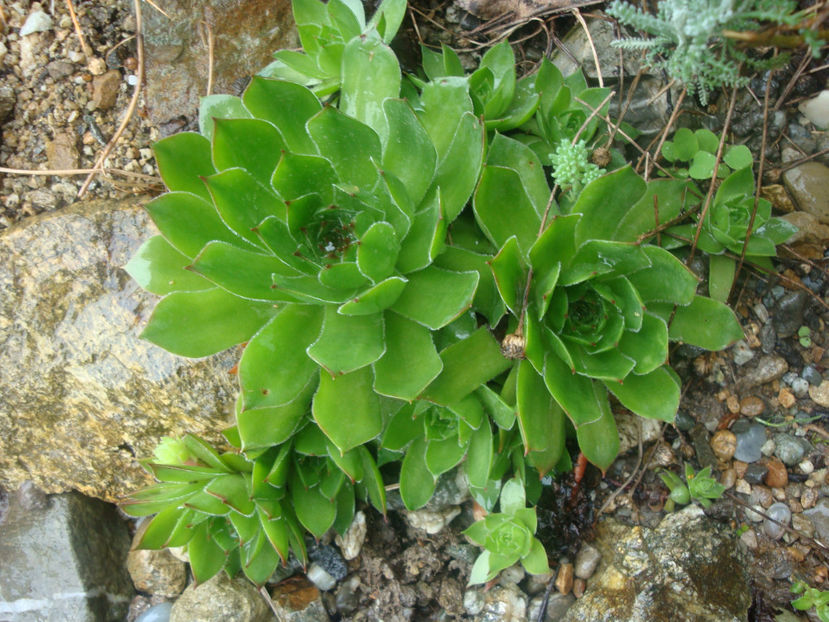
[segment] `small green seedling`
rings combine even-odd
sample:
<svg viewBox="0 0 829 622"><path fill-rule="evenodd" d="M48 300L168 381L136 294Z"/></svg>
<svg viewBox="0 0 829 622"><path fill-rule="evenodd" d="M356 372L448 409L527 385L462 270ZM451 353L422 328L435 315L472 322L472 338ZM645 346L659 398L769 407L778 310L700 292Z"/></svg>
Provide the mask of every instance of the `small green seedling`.
<svg viewBox="0 0 829 622"><path fill-rule="evenodd" d="M791 602L792 606L796 609L802 611L806 611L814 608L821 622L829 622L829 591L820 590L816 588L809 587L804 581L795 581L790 589L793 594L802 594L799 598Z"/></svg>
<svg viewBox="0 0 829 622"><path fill-rule="evenodd" d="M675 504L685 505L694 500L706 508L711 505L711 500L720 498L726 488L711 477L711 467L706 467L696 474L691 466L686 463L685 468L685 483L677 475L667 470L659 475L670 491L669 498L665 505L665 510L669 512L674 509Z"/></svg>
<svg viewBox="0 0 829 622"><path fill-rule="evenodd" d="M474 563L469 580L469 585L489 582L502 570L520 561L525 570L533 574L543 574L550 571L543 545L534 535L537 525L536 508L526 508L525 489L524 484L516 477L504 483L500 498L500 513L493 513L470 526L464 533L474 543L485 548Z"/></svg>
<svg viewBox="0 0 829 622"><path fill-rule="evenodd" d="M797 334L799 342L804 348L808 348L812 346L811 333L811 329L807 326L802 326L798 329Z"/></svg>
<svg viewBox="0 0 829 622"><path fill-rule="evenodd" d="M690 177L697 180L706 180L713 177L717 151L719 146L719 139L716 134L704 128L693 131L687 128L680 128L676 133L672 141L666 141L662 147L662 156L675 167L674 174L680 177ZM744 145L730 145L724 150L723 159L719 166L717 174L719 178L725 178L733 171L753 166L753 158L749 149Z"/></svg>

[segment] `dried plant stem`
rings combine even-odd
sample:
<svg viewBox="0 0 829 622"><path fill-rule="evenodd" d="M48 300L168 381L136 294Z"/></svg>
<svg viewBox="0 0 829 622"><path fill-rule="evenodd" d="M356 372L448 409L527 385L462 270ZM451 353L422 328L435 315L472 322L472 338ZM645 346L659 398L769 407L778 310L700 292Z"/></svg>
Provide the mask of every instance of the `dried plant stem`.
<svg viewBox="0 0 829 622"><path fill-rule="evenodd" d="M88 62L93 58L93 51L85 39L75 12L72 0L66 0L67 5L71 20L76 34L82 49L82 51Z"/></svg>
<svg viewBox="0 0 829 622"><path fill-rule="evenodd" d="M136 20L136 34L137 60L138 64L137 71L137 83L128 108L120 125L98 158L93 168L84 182L78 194L79 199L84 196L94 178L103 168L104 162L120 138L129 123L136 108L141 94L144 78L144 59L143 28L141 6L141 0L134 0L134 5Z"/></svg>
<svg viewBox="0 0 829 622"><path fill-rule="evenodd" d="M601 89L604 85L601 68L596 49L592 36L585 21L578 8L573 8L572 13L578 21L582 28L588 41L596 68L598 81Z"/></svg>
<svg viewBox="0 0 829 622"><path fill-rule="evenodd" d="M202 19L202 23L206 31L206 42L208 57L208 63L206 96L210 96L212 92L214 72L214 37L212 29L208 21Z"/></svg>
<svg viewBox="0 0 829 622"><path fill-rule="evenodd" d="M647 164L644 177L646 182L649 180L653 164L658 158L664 143L672 127L679 115L687 90L683 88L673 109L670 117L664 129L660 135L654 154L655 154ZM637 167L641 164L642 160L640 157Z"/></svg>
<svg viewBox="0 0 829 622"><path fill-rule="evenodd" d="M100 172L120 175L129 177L133 177L152 182L160 182L158 177L121 169L107 167L99 169L90 168L80 169L54 169L40 170L20 169L0 167L0 173L12 175L37 176L63 176L88 175L94 172Z"/></svg>

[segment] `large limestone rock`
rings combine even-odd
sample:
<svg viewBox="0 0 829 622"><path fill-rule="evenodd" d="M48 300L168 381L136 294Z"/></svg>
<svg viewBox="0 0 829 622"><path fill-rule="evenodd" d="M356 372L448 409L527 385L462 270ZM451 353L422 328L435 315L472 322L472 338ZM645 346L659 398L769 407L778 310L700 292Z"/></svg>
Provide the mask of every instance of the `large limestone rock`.
<svg viewBox="0 0 829 622"><path fill-rule="evenodd" d="M239 355L232 351L199 361L180 358L137 338L155 305L155 297L142 291L121 268L140 244L155 231L137 198L116 202L83 202L64 211L28 220L0 234L0 381L0 486L10 490L29 479L49 493L74 490L112 502L150 481L135 459L149 456L161 436L193 432L218 441L220 430L230 424L236 382L228 373Z"/></svg>
<svg viewBox="0 0 829 622"><path fill-rule="evenodd" d="M679 512L666 516L655 529L623 526L611 518L599 524L598 539L592 544L602 552L602 560L598 570L588 583L587 591L565 615L562 622L641 622L739 622L747 619L751 598L746 570L733 533L707 518L699 507L692 505Z"/></svg>
<svg viewBox="0 0 829 622"><path fill-rule="evenodd" d="M62 620L77 622L120 622L126 618L128 606L134 592L124 565L130 542L127 527L111 505L73 493L47 497L32 487L26 486L10 496L8 512L0 521L0 618L5 622L42 622Z"/></svg>

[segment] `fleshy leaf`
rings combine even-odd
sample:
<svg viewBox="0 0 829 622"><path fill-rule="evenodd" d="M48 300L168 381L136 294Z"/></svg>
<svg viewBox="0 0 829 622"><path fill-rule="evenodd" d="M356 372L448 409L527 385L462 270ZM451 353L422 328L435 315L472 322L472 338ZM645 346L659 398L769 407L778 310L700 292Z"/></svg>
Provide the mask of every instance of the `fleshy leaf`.
<svg viewBox="0 0 829 622"><path fill-rule="evenodd" d="M395 276L385 280L360 293L352 300L341 305L338 310L341 315L366 315L378 313L392 306L401 295L407 283L406 278Z"/></svg>
<svg viewBox="0 0 829 622"><path fill-rule="evenodd" d="M384 169L402 181L413 204L419 205L434 176L437 160L435 149L425 129L412 110L408 102L397 99L388 99L382 102L388 128L388 135L384 144L382 164Z"/></svg>
<svg viewBox="0 0 829 622"><path fill-rule="evenodd" d="M276 311L272 304L254 302L234 296L219 288L194 292L174 292L164 297L156 306L148 324L140 336L175 354L193 358L203 357L226 349L249 339ZM199 326L199 331L191 330L193 326Z"/></svg>
<svg viewBox="0 0 829 622"><path fill-rule="evenodd" d="M439 160L434 183L440 188L444 211L448 223L453 222L466 204L475 187L483 158L484 143L483 126L475 116L467 112L462 116L454 133L454 137L445 155Z"/></svg>
<svg viewBox="0 0 829 622"><path fill-rule="evenodd" d="M306 529L317 538L321 538L334 522L336 515L336 506L323 496L318 487L306 488L295 473L291 483L291 493L292 505L298 519Z"/></svg>
<svg viewBox="0 0 829 622"><path fill-rule="evenodd" d="M405 289L392 308L396 312L435 331L446 325L471 306L478 280L478 272L454 272L431 266L422 270L408 275L409 281Z"/></svg>
<svg viewBox="0 0 829 622"><path fill-rule="evenodd" d="M372 370L366 367L350 373L334 377L322 370L320 374L320 385L313 402L312 410L314 418L319 426L337 447L343 453L378 436L382 430L382 422L379 398L372 390ZM344 416L344 409L347 405L348 416Z"/></svg>
<svg viewBox="0 0 829 622"><path fill-rule="evenodd" d="M514 315L520 316L527 276L516 237L514 236L508 239L491 263L492 270L498 290L503 301Z"/></svg>
<svg viewBox="0 0 829 622"><path fill-rule="evenodd" d="M619 437L614 418L610 408L605 388L597 382L592 382L590 399L596 404L596 409L600 414L599 418L577 426L577 437L580 449L590 462L604 471L609 467L618 455L619 447Z"/></svg>
<svg viewBox="0 0 829 622"><path fill-rule="evenodd" d="M484 169L474 197L473 205L477 221L488 238L499 248L512 236L516 237L522 253L525 257L536 240L541 221L525 191L518 173L508 168L487 165Z"/></svg>
<svg viewBox="0 0 829 622"><path fill-rule="evenodd" d="M744 337L743 331L731 309L722 303L705 297L695 296L692 302L687 306L678 307L669 328L670 340L679 341L714 351L722 350L734 342Z"/></svg>
<svg viewBox="0 0 829 622"><path fill-rule="evenodd" d="M656 246L647 245L641 248L647 255L651 263L651 267L629 274L628 279L636 289L645 305L652 302L672 302L683 305L688 304L692 301L697 284L697 277L683 264L669 252Z"/></svg>
<svg viewBox="0 0 829 622"><path fill-rule="evenodd" d="M419 324L394 313L386 313L385 318L385 334L386 352L374 365L375 376L374 389L381 394L406 400L413 400L435 379L442 369L443 364L436 350L429 330Z"/></svg>
<svg viewBox="0 0 829 622"><path fill-rule="evenodd" d="M373 163L381 161L381 149L379 136L370 127L332 107L327 107L307 122L307 128L318 149L331 163L336 171L341 182L369 190L373 187L378 175L376 167Z"/></svg>
<svg viewBox="0 0 829 622"><path fill-rule="evenodd" d="M628 330L624 332L619 344L619 351L635 361L635 366L632 371L636 374L645 374L649 373L665 363L668 352L668 331L666 323L661 317L645 312L642 316L642 325L639 331L635 332Z"/></svg>
<svg viewBox="0 0 829 622"><path fill-rule="evenodd" d="M213 140L213 159L217 169L222 170L239 166L247 170L262 183L268 184L285 147L284 141L278 130L269 122L257 119L216 119Z"/></svg>
<svg viewBox="0 0 829 622"><path fill-rule="evenodd" d="M620 401L626 408L643 417L672 422L679 406L680 394L680 388L675 379L663 366L643 375L629 374L622 383L605 382L606 386Z"/></svg>
<svg viewBox="0 0 829 622"><path fill-rule="evenodd" d="M160 175L170 191L180 191L193 193L209 201L210 197L201 178L214 174L216 170L213 164L210 143L208 139L194 132L183 132L158 141L153 146L153 150Z"/></svg>
<svg viewBox="0 0 829 622"><path fill-rule="evenodd" d="M400 473L400 494L407 509L411 511L418 509L427 503L435 489L436 481L427 466L425 461L426 443L422 437L414 441L406 453L403 460Z"/></svg>
<svg viewBox="0 0 829 622"><path fill-rule="evenodd" d="M616 228L631 208L641 197L646 189L646 184L638 174L634 172L630 165L601 177L586 186L571 209L571 213L582 213L583 217L577 226L575 232L575 243L577 247L587 240L612 240L617 239L614 235Z"/></svg>
<svg viewBox="0 0 829 622"><path fill-rule="evenodd" d="M242 97L245 106L254 116L271 122L279 129L285 141L287 149L296 152L314 153L315 147L305 129L305 122L320 110L322 106L314 94L302 85L287 81L263 78L254 75Z"/></svg>
<svg viewBox="0 0 829 622"><path fill-rule="evenodd" d="M225 563L225 553L218 545L210 535L207 521L195 527L193 537L188 544L188 552L192 571L197 584L203 583L212 577L221 570Z"/></svg>
<svg viewBox="0 0 829 622"><path fill-rule="evenodd" d="M472 433L468 447L467 458L463 465L471 486L484 488L488 481L493 455L493 439L492 430L488 421L484 421L480 428Z"/></svg>
<svg viewBox="0 0 829 622"><path fill-rule="evenodd" d="M199 107L199 130L202 135L212 142L214 130L214 123L216 119L228 119L237 118L246 119L251 118L251 113L243 104L240 98L232 95L224 94L213 94L200 98Z"/></svg>
<svg viewBox="0 0 829 622"><path fill-rule="evenodd" d="M736 268L736 264L733 258L723 255L709 255L709 293L711 298L720 302L726 303L731 290L735 275Z"/></svg>
<svg viewBox="0 0 829 622"><path fill-rule="evenodd" d="M307 350L308 356L325 368L333 375L347 373L369 365L380 358L385 351L383 318L381 314L348 316L339 314L334 306L326 306L322 329L317 340Z"/></svg>
<svg viewBox="0 0 829 622"><path fill-rule="evenodd" d="M528 361L522 360L518 362L517 397L518 423L525 450L525 454L531 451L543 451L552 444L554 431L552 427L553 420L551 416L555 406L543 380Z"/></svg>
<svg viewBox="0 0 829 622"><path fill-rule="evenodd" d="M400 242L393 227L388 222L375 222L361 237L357 253L357 263L362 273L374 281L379 281L391 275L395 265L400 248Z"/></svg>
<svg viewBox="0 0 829 622"><path fill-rule="evenodd" d="M191 259L182 254L169 244L163 236L157 234L142 244L124 268L141 287L157 295L163 295L176 291L195 291L209 289L215 287L211 282L192 272L184 269L191 263Z"/></svg>
<svg viewBox="0 0 829 622"><path fill-rule="evenodd" d="M308 357L306 350L318 337L322 323L322 313L318 306L289 305L277 315L252 338L243 353L239 365L239 376L245 409L284 405L293 401L300 395L316 373L317 365Z"/></svg>
<svg viewBox="0 0 829 622"><path fill-rule="evenodd" d="M537 214L543 215L550 197L550 189L546 179L546 175L538 158L532 150L523 143L498 133L497 132L489 147L486 164L510 168L517 172L527 195ZM552 213L556 213L557 209L554 204Z"/></svg>

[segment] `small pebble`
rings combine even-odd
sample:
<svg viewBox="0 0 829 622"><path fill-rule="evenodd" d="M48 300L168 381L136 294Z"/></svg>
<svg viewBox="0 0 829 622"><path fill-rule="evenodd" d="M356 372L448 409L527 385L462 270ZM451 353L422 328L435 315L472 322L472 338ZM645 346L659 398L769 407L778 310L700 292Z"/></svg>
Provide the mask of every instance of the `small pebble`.
<svg viewBox="0 0 829 622"><path fill-rule="evenodd" d="M792 392L799 398L804 398L808 394L809 386L810 386L808 380L799 377L792 380L791 384Z"/></svg>
<svg viewBox="0 0 829 622"><path fill-rule="evenodd" d="M829 380L824 380L817 386L811 386L809 389L809 396L813 401L823 407L829 408Z"/></svg>
<svg viewBox="0 0 829 622"><path fill-rule="evenodd" d="M27 18L19 32L20 36L26 36L34 33L47 31L53 28L54 23L51 17L46 13L42 11L33 11Z"/></svg>
<svg viewBox="0 0 829 622"><path fill-rule="evenodd" d="M572 563L562 563L559 569L555 582L555 586L559 593L564 595L568 594L572 591L574 576L574 567Z"/></svg>
<svg viewBox="0 0 829 622"><path fill-rule="evenodd" d="M687 432L691 430L695 426L696 422L686 411L680 410L677 414L675 420L675 424L679 430Z"/></svg>
<svg viewBox="0 0 829 622"><path fill-rule="evenodd" d="M774 436L775 446L775 455L785 464L789 466L794 466L804 459L806 451L805 443L799 439L787 433L781 433Z"/></svg>
<svg viewBox="0 0 829 622"><path fill-rule="evenodd" d="M721 476L720 481L721 485L728 489L734 486L736 482L736 473L733 468L729 468L724 470Z"/></svg>
<svg viewBox="0 0 829 622"><path fill-rule="evenodd" d="M796 402L796 398L794 394L789 390L785 388L781 388L777 396L778 402L783 408L787 409L792 407Z"/></svg>
<svg viewBox="0 0 829 622"><path fill-rule="evenodd" d="M782 526L767 519L763 521L763 529L766 535L775 540L779 539L783 534L785 530L784 526L788 526L791 519L791 512L788 506L783 503L774 503L767 509L766 514L772 519L782 524Z"/></svg>
<svg viewBox="0 0 829 622"><path fill-rule="evenodd" d="M736 342L732 349L732 357L736 365L741 366L745 364L753 358L754 358L755 354L745 340L741 340Z"/></svg>
<svg viewBox="0 0 829 622"><path fill-rule="evenodd" d="M336 586L336 579L332 576L318 563L315 562L310 564L306 573L308 580L312 582L316 587L322 591L328 591L332 589Z"/></svg>
<svg viewBox="0 0 829 622"><path fill-rule="evenodd" d="M738 460L749 463L755 462L762 457L762 453L761 449L766 440L766 434L765 427L758 423L749 424L748 422L739 421L732 426L732 431L736 434L737 444L734 456Z"/></svg>
<svg viewBox="0 0 829 622"><path fill-rule="evenodd" d="M483 610L485 603L485 598L482 592L476 589L471 589L464 592L463 603L464 609L471 615L477 615Z"/></svg>
<svg viewBox="0 0 829 622"><path fill-rule="evenodd" d="M800 514L793 513L791 519L791 524L792 528L799 532L803 533L807 537L812 537L814 534L814 526L810 520Z"/></svg>
<svg viewBox="0 0 829 622"><path fill-rule="evenodd" d="M764 479L767 486L774 488L783 488L788 482L788 473L785 465L777 458L771 458L767 463L768 471Z"/></svg>
<svg viewBox="0 0 829 622"><path fill-rule="evenodd" d="M740 535L740 540L745 546L751 550L757 549L758 544L757 537L755 531L751 528L750 528Z"/></svg>
<svg viewBox="0 0 829 622"><path fill-rule="evenodd" d="M735 487L735 491L742 494L751 494L751 487L749 483L741 478L736 480Z"/></svg>
<svg viewBox="0 0 829 622"><path fill-rule="evenodd" d="M762 521L763 517L757 512L762 512L763 508L759 505L755 505L751 508L745 508L744 511L746 519L752 522L758 523Z"/></svg>
<svg viewBox="0 0 829 622"><path fill-rule="evenodd" d="M743 477L749 483L753 485L760 484L763 482L767 473L768 469L765 465L759 462L755 462L749 464Z"/></svg>
<svg viewBox="0 0 829 622"><path fill-rule="evenodd" d="M798 464L798 468L801 473L808 475L814 471L814 467L813 463L809 460L804 460Z"/></svg>
<svg viewBox="0 0 829 622"><path fill-rule="evenodd" d="M733 414L739 413L740 407L740 402L736 395L731 394L727 397L726 404L729 411Z"/></svg>
<svg viewBox="0 0 829 622"><path fill-rule="evenodd" d="M757 504L763 508L769 507L773 502L771 490L765 486L761 485L754 485L749 500L750 503Z"/></svg>
<svg viewBox="0 0 829 622"><path fill-rule="evenodd" d="M577 578L588 580L593 574L601 558L601 553L594 547L584 542L576 556L574 564L574 573Z"/></svg>
<svg viewBox="0 0 829 622"><path fill-rule="evenodd" d="M757 302L752 308L761 324L766 324L769 319L769 314L766 308L761 302Z"/></svg>
<svg viewBox="0 0 829 622"><path fill-rule="evenodd" d="M715 455L720 461L725 462L729 461L734 455L737 445L737 438L734 433L729 430L719 430L712 436L710 443L711 448Z"/></svg>
<svg viewBox="0 0 829 622"><path fill-rule="evenodd" d="M170 618L172 609L172 602L163 602L149 608L136 618L135 622L168 622Z"/></svg>
<svg viewBox="0 0 829 622"><path fill-rule="evenodd" d="M740 401L740 413L744 415L744 416L753 417L757 416L763 413L765 409L765 404L761 398L754 396L747 396Z"/></svg>
<svg viewBox="0 0 829 622"><path fill-rule="evenodd" d="M808 509L812 508L816 505L819 495L818 491L813 488L805 488L802 493L800 497L800 502L803 509Z"/></svg>
<svg viewBox="0 0 829 622"><path fill-rule="evenodd" d="M776 447L775 443L773 439L768 439L763 445L761 449L762 454L766 457L773 455Z"/></svg>
<svg viewBox="0 0 829 622"><path fill-rule="evenodd" d="M822 376L815 367L809 365L803 368L801 373L801 377L807 381L811 385L820 385L823 380Z"/></svg>
<svg viewBox="0 0 829 622"><path fill-rule="evenodd" d="M578 599L582 597L586 589L586 580L579 578L574 579L572 594Z"/></svg>
<svg viewBox="0 0 829 622"><path fill-rule="evenodd" d="M103 74L107 70L106 63L103 59L96 57L91 59L88 64L87 68L93 76L98 76Z"/></svg>
<svg viewBox="0 0 829 622"><path fill-rule="evenodd" d="M521 564L517 563L501 571L498 578L500 584L506 586L509 584L518 584L523 580L526 574Z"/></svg>

